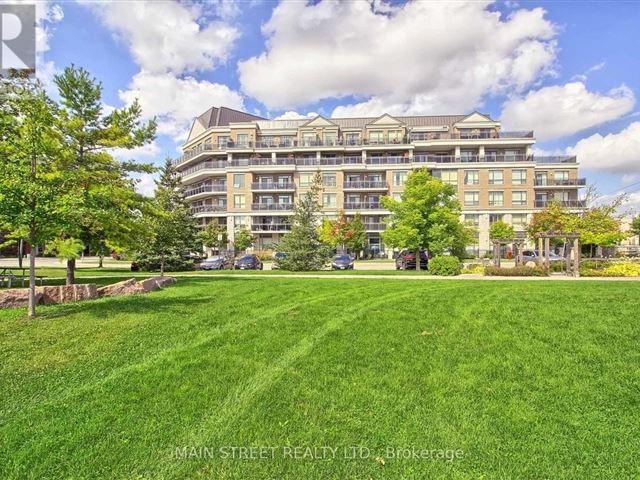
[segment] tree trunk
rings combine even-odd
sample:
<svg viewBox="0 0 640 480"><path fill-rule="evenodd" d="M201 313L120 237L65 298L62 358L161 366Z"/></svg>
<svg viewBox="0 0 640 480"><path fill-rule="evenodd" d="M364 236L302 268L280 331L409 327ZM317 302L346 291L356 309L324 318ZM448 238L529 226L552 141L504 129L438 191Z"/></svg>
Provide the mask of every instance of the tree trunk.
<svg viewBox="0 0 640 480"><path fill-rule="evenodd" d="M165 262L165 258L163 254L161 257L160 272L160 276L162 277L164 276Z"/></svg>
<svg viewBox="0 0 640 480"><path fill-rule="evenodd" d="M66 285L73 285L75 282L75 267L76 263L75 259L68 259L67 262L66 281Z"/></svg>
<svg viewBox="0 0 640 480"><path fill-rule="evenodd" d="M29 283L28 306L28 317L35 317L36 313L36 294L35 290L36 286L35 267L35 260L37 252L37 247L32 245L30 249L29 260Z"/></svg>
<svg viewBox="0 0 640 480"><path fill-rule="evenodd" d="M21 238L19 242L18 255L18 266L21 270L23 268L23 264L24 244L24 240Z"/></svg>
<svg viewBox="0 0 640 480"><path fill-rule="evenodd" d="M104 257L102 254L100 255L99 256L98 268L103 268L103 261Z"/></svg>
<svg viewBox="0 0 640 480"><path fill-rule="evenodd" d="M416 270L419 271L420 271L420 250L416 250L415 256L416 260Z"/></svg>

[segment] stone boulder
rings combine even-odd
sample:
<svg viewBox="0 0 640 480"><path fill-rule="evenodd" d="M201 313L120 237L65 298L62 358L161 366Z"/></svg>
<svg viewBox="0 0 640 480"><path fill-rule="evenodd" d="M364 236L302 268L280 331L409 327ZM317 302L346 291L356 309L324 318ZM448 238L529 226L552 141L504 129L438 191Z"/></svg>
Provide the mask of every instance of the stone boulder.
<svg viewBox="0 0 640 480"><path fill-rule="evenodd" d="M9 308L24 307L28 306L28 289L24 288L18 289L4 289L0 291L0 308ZM42 292L36 291L36 304L41 303L43 296Z"/></svg>
<svg viewBox="0 0 640 480"><path fill-rule="evenodd" d="M38 291L42 293L42 303L46 305L65 303L75 301L80 301L94 299L98 297L97 286L94 284L77 284L73 285L47 286L38 288Z"/></svg>
<svg viewBox="0 0 640 480"><path fill-rule="evenodd" d="M537 263L533 261L527 261L525 264L526 267L535 268L537 265Z"/></svg>
<svg viewBox="0 0 640 480"><path fill-rule="evenodd" d="M98 288L97 291L99 297L122 296L136 294L146 292L142 286L135 278L132 278L127 280L104 286Z"/></svg>
<svg viewBox="0 0 640 480"><path fill-rule="evenodd" d="M152 278L145 279L139 282L145 292L149 292L158 290L172 284L176 283L176 279L173 277L150 277Z"/></svg>

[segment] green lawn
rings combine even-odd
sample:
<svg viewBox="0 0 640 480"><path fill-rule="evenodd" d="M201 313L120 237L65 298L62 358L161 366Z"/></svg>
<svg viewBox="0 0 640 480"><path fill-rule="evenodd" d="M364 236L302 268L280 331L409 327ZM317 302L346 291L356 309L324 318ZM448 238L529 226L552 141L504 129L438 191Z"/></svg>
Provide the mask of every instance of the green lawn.
<svg viewBox="0 0 640 480"><path fill-rule="evenodd" d="M241 278L208 276L204 278L181 278L176 286L146 295L40 308L41 318L27 321L22 310L0 311L0 478L132 478L339 479L384 478L508 479L515 478L618 479L638 477L640 470L637 441L640 437L639 342L640 283L597 282L453 281L398 282L385 280ZM442 459L388 458L387 448L463 451L462 457L450 462ZM221 458L233 446L274 447L274 459ZM325 459L290 459L284 447L338 447L335 460L327 450ZM208 447L214 458L176 459L176 447ZM344 448L354 446L369 448L369 458L344 458ZM384 466L374 457L386 457Z"/></svg>

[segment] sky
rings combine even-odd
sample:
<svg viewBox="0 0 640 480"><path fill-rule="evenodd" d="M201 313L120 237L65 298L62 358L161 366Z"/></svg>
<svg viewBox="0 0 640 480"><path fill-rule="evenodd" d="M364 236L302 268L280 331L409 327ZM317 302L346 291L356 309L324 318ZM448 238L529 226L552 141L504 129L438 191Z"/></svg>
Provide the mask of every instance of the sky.
<svg viewBox="0 0 640 480"><path fill-rule="evenodd" d="M583 176L596 188L603 202L622 192L629 193L628 210L640 212L640 55L636 54L640 36L640 2L413 1L263 1L259 0L182 2L158 1L78 2L49 0L37 4L37 74L55 97L54 75L70 64L83 67L103 83L105 108L121 107L138 98L146 118L156 118L159 126L155 143L120 156L160 164L166 156L178 156L193 118L213 106L227 106L271 118L294 118L312 116L353 116L463 114L477 110L501 121L503 130L534 130L539 154L577 154ZM153 176L141 176L139 189L147 194L153 191Z"/></svg>

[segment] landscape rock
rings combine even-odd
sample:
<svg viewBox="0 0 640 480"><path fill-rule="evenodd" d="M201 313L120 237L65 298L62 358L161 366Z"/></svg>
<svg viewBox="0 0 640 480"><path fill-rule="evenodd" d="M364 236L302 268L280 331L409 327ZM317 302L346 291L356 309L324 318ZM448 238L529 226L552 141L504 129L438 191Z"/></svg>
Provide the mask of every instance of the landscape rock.
<svg viewBox="0 0 640 480"><path fill-rule="evenodd" d="M104 286L98 288L97 291L99 297L122 296L146 292L142 286L135 278L132 278L127 280Z"/></svg>
<svg viewBox="0 0 640 480"><path fill-rule="evenodd" d="M158 290L168 285L176 283L176 279L173 277L152 277L139 282L145 292L149 292Z"/></svg>
<svg viewBox="0 0 640 480"><path fill-rule="evenodd" d="M7 308L26 307L28 304L28 289L24 288L19 289L7 289L0 291L0 308ZM43 295L42 292L36 291L36 304L41 303Z"/></svg>
<svg viewBox="0 0 640 480"><path fill-rule="evenodd" d="M98 298L97 287L95 284L77 284L73 285L47 286L38 288L38 291L43 295L42 300L45 305L56 304L93 299Z"/></svg>
<svg viewBox="0 0 640 480"><path fill-rule="evenodd" d="M525 264L526 268L527 267L533 268L537 266L537 263L533 261L527 261Z"/></svg>

